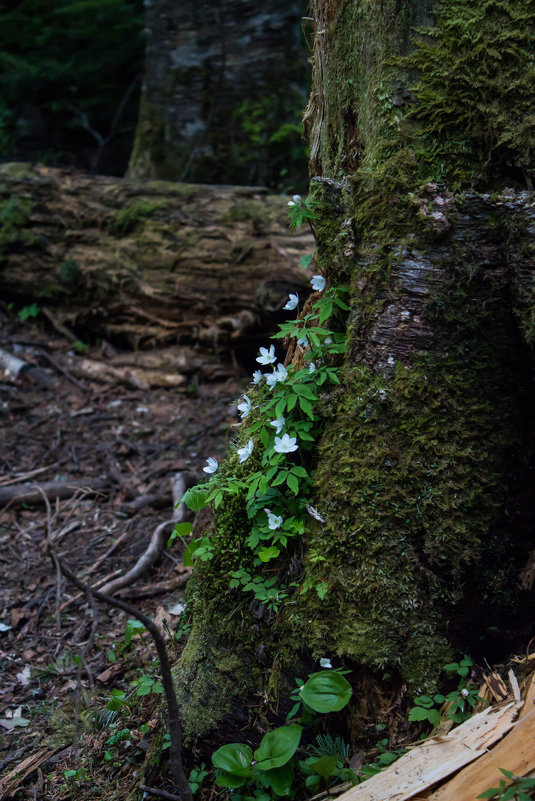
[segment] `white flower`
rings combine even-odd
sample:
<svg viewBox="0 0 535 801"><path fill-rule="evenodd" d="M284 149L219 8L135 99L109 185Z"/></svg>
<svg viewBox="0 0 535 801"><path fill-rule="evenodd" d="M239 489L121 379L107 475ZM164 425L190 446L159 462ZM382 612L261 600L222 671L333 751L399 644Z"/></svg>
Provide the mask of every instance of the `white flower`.
<svg viewBox="0 0 535 801"><path fill-rule="evenodd" d="M301 346L302 348L306 348L308 345L308 337L306 333L297 339L297 344Z"/></svg>
<svg viewBox="0 0 535 801"><path fill-rule="evenodd" d="M284 416L281 416L275 420L270 422L270 425L275 427L276 429L276 434L280 434L286 422Z"/></svg>
<svg viewBox="0 0 535 801"><path fill-rule="evenodd" d="M293 207L297 204L293 201L289 201L288 204L289 207Z"/></svg>
<svg viewBox="0 0 535 801"><path fill-rule="evenodd" d="M254 448L254 444L252 438L250 438L246 446L242 448L237 449L237 455L238 453L240 463L246 461L251 455Z"/></svg>
<svg viewBox="0 0 535 801"><path fill-rule="evenodd" d="M324 344L329 345L333 343L333 341L331 337L329 336L325 338L324 343Z"/></svg>
<svg viewBox="0 0 535 801"><path fill-rule="evenodd" d="M311 280L311 284L312 288L316 291L322 291L325 287L326 282L324 277L320 275L314 275Z"/></svg>
<svg viewBox="0 0 535 801"><path fill-rule="evenodd" d="M297 440L295 437L291 437L286 433L281 437L275 436L275 443L274 448L275 452L282 453L287 453L295 451L298 449Z"/></svg>
<svg viewBox="0 0 535 801"><path fill-rule="evenodd" d="M264 365L268 365L273 363L276 361L275 348L272 344L269 349L262 347L260 347L260 356L256 358L257 362Z"/></svg>
<svg viewBox="0 0 535 801"><path fill-rule="evenodd" d="M288 373L286 369L283 364L279 363L273 373L266 375L266 381L269 387L273 389L277 382L283 382L288 378Z"/></svg>
<svg viewBox="0 0 535 801"><path fill-rule="evenodd" d="M207 466L203 467L203 471L209 474L212 474L216 472L218 468L218 461L213 457L206 458Z"/></svg>
<svg viewBox="0 0 535 801"><path fill-rule="evenodd" d="M274 372L266 375L266 382L269 388L273 389L276 384L278 380L278 372Z"/></svg>
<svg viewBox="0 0 535 801"><path fill-rule="evenodd" d="M295 194L293 197L293 200L295 204L297 204L301 202L301 197L299 194Z"/></svg>
<svg viewBox="0 0 535 801"><path fill-rule="evenodd" d="M314 362L310 362L309 369L309 373L311 373L315 372L316 368L316 366Z"/></svg>
<svg viewBox="0 0 535 801"><path fill-rule="evenodd" d="M267 507L263 510L266 512L268 519L268 526L270 530L274 530L279 529L283 522L282 516L277 516L271 512Z"/></svg>
<svg viewBox="0 0 535 801"><path fill-rule="evenodd" d="M250 383L257 384L261 381L263 373L259 370L255 370L253 374L253 381Z"/></svg>
<svg viewBox="0 0 535 801"><path fill-rule="evenodd" d="M279 363L274 371L278 376L277 380L281 382L283 382L287 379L288 375L288 373L286 369L282 363Z"/></svg>
<svg viewBox="0 0 535 801"><path fill-rule="evenodd" d="M332 665L330 659L326 658L322 658L319 660L320 666L320 667L330 669L332 668Z"/></svg>
<svg viewBox="0 0 535 801"><path fill-rule="evenodd" d="M291 310L295 309L298 305L299 301L298 295L296 294L291 294L290 293L288 302L283 306L283 310Z"/></svg>
<svg viewBox="0 0 535 801"><path fill-rule="evenodd" d="M243 401L237 405L237 409L239 410L241 418L243 419L248 416L251 410L252 406L250 399L245 395L243 395Z"/></svg>

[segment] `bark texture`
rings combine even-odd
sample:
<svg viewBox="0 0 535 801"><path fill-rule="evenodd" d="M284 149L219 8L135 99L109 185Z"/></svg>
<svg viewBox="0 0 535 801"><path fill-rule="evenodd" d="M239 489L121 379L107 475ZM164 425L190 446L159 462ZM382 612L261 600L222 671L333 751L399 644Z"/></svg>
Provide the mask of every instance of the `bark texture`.
<svg viewBox="0 0 535 801"><path fill-rule="evenodd" d="M326 522L312 522L303 546L299 593L273 617L255 618L249 599L228 593L228 572L242 565L240 543L247 537L247 520L237 500L223 506L215 529L216 557L196 578L196 643L209 635L213 652L215 627L228 650L234 640L258 674L268 665L266 687L280 689L281 666L295 664L303 649L315 657L336 654L355 668L357 697L363 697L370 674L403 678L413 695L437 686L441 669L457 648L501 656L515 637L530 639L529 625L516 612L532 600L518 586L519 573L531 549L530 520L533 510L533 310L535 242L531 185L535 166L528 146L510 124L516 106L527 130L533 132L533 121L523 116L523 93L532 78L529 47L534 27L523 0L475 1L312 0L310 14L315 18L313 91L306 115L311 147L311 195L315 204L316 272L323 272L329 285L350 284L351 308L347 318L348 352L341 370L342 386L325 396L315 478L315 504ZM503 126L482 128L483 111L494 100L475 78L497 73L505 50L512 94L503 97ZM194 687L203 685L203 666L195 647L187 647L181 674ZM352 720L356 741L379 710L362 701ZM214 724L214 719L200 714L194 732ZM400 695L381 720L392 720Z"/></svg>
<svg viewBox="0 0 535 801"><path fill-rule="evenodd" d="M296 123L295 114L306 103L306 54L301 42L300 31L304 4L296 1L268 0L260 5L252 0L206 0L202 4L191 0L178 4L172 0L155 0L146 3L147 35L146 61L139 122L128 175L135 177L202 182L263 183L269 179L269 164L250 161L248 151L264 137L267 129L274 134L283 124Z"/></svg>
<svg viewBox="0 0 535 801"><path fill-rule="evenodd" d="M159 182L142 183L38 166L4 165L0 169L0 214L3 220L0 235L0 297L24 305L35 301L52 312L56 320L75 330L80 339L90 334L144 348L176 343L195 343L222 351L242 347L252 355L250 337L284 303L289 291L304 290L308 279L299 265L299 258L312 250L312 234L292 238L286 222L287 201L258 188L205 186Z"/></svg>

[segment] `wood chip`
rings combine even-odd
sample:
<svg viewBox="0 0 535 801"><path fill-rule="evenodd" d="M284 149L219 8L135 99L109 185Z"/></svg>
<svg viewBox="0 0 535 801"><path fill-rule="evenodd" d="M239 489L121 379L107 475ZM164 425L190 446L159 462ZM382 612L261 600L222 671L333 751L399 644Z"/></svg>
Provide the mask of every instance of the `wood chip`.
<svg viewBox="0 0 535 801"><path fill-rule="evenodd" d="M495 672L490 672L492 673L484 675L484 679L494 700L498 702L504 701L508 696L508 691L504 682L500 675Z"/></svg>

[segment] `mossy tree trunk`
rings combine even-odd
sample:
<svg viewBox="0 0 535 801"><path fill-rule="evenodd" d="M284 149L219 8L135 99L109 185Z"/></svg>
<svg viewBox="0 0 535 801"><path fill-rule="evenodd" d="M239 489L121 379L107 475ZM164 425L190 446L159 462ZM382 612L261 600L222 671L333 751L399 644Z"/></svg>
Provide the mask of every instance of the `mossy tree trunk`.
<svg viewBox="0 0 535 801"><path fill-rule="evenodd" d="M528 617L514 617L529 597L530 575L522 571L532 547L529 522L533 512L534 209L532 196L534 123L530 108L533 80L531 48L535 32L535 3L517 0L312 0L310 15L315 19L313 91L305 117L311 144L311 195L316 204L316 268L330 285L349 284L351 307L346 322L348 349L341 371L341 387L324 396L315 468L314 503L326 522L311 521L300 557L299 590L275 617L258 614L246 594L228 591L228 574L242 565L247 524L238 500L218 514L213 537L215 559L197 572L194 590L195 627L179 671L188 688L183 698L191 737L205 731L259 681L273 688L283 665L289 672L299 657L334 656L379 678L396 676L408 682L411 694L436 685L441 667L459 647L491 658L528 634ZM218 661L218 653L231 655L242 671L236 680ZM313 588L320 584L328 590L322 600ZM218 697L217 713L210 699Z"/></svg>

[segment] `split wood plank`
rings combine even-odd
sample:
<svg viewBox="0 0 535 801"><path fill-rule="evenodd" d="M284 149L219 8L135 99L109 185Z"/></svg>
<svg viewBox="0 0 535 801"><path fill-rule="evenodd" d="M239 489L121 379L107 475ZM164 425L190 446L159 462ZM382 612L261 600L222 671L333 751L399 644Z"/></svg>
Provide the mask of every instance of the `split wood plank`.
<svg viewBox="0 0 535 801"><path fill-rule="evenodd" d="M509 783L499 769L504 768L519 776L525 776L535 769L535 710L533 710L516 723L513 728L502 741L475 763L463 769L455 777L429 797L429 801L473 801L482 793L491 787L497 787L501 779Z"/></svg>
<svg viewBox="0 0 535 801"><path fill-rule="evenodd" d="M421 793L485 754L486 750L512 728L521 704L511 703L501 707L489 708L473 716L448 734L440 737L432 737L413 749L383 771L341 795L338 801L405 801ZM459 797L454 801L462 801ZM475 795L469 799L473 801Z"/></svg>

